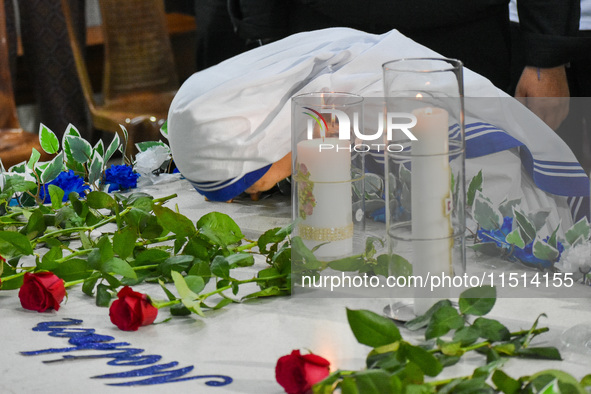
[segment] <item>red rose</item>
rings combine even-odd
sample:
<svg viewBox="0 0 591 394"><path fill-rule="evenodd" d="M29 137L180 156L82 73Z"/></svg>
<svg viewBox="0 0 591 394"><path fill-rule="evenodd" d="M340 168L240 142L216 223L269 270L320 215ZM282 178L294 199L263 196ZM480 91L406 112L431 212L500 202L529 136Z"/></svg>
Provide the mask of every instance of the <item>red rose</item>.
<svg viewBox="0 0 591 394"><path fill-rule="evenodd" d="M120 329L126 331L135 331L141 326L148 325L154 322L158 313L158 309L152 305L147 295L133 291L130 287L126 286L117 293L118 299L113 302L110 308L109 313L111 321Z"/></svg>
<svg viewBox="0 0 591 394"><path fill-rule="evenodd" d="M329 367L330 363L324 358L314 354L301 355L299 350L293 350L291 354L281 357L277 362L275 372L277 381L285 390L289 394L302 394L307 392L316 383L322 380L328 376L330 372Z"/></svg>
<svg viewBox="0 0 591 394"><path fill-rule="evenodd" d="M31 273L27 272L24 276L22 285L19 291L19 296L22 307L29 310L34 310L39 312L43 312L51 308L59 310L60 304L66 293L64 285L64 281L51 272L43 272Z"/></svg>

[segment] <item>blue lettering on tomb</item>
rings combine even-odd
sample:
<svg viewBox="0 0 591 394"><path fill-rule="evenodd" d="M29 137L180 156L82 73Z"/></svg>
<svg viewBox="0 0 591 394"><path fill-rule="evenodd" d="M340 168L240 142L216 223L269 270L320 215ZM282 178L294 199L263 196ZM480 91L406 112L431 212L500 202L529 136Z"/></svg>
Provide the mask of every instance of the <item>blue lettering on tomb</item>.
<svg viewBox="0 0 591 394"><path fill-rule="evenodd" d="M69 338L68 343L73 346L61 348L53 348L21 352L22 355L29 356L45 354L68 353L79 350L94 350L106 352L89 355L78 355L64 354L61 359L45 361L43 363L52 363L65 361L103 358L112 359L106 363L112 366L138 366L151 365L146 367L127 371L94 376L94 379L128 378L146 377L142 379L115 383L107 383L108 385L121 386L151 385L201 379L206 379L205 384L209 386L224 386L232 383L233 378L223 375L201 375L185 376L193 370L194 366L188 366L175 369L179 363L175 361L163 364L157 364L163 357L159 355L142 355L145 349L131 348L128 342L111 342L116 339L111 336L96 334L93 328L70 327L82 324L82 320L68 318L63 321L46 322L38 323L32 331L48 332L48 336L64 338Z"/></svg>

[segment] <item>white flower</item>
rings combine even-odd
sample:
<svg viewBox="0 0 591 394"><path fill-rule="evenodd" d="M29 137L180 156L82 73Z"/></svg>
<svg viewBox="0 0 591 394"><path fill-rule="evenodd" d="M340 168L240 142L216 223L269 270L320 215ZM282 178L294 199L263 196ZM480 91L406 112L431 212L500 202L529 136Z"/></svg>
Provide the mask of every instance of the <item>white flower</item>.
<svg viewBox="0 0 591 394"><path fill-rule="evenodd" d="M591 241L579 243L578 244L564 251L557 266L562 271L576 274L585 273L591 269Z"/></svg>
<svg viewBox="0 0 591 394"><path fill-rule="evenodd" d="M145 185L158 183L159 179L158 172L154 175L154 171L159 169L164 163L171 159L170 149L165 145L156 145L151 147L144 151L137 154L133 170L141 175L137 183Z"/></svg>

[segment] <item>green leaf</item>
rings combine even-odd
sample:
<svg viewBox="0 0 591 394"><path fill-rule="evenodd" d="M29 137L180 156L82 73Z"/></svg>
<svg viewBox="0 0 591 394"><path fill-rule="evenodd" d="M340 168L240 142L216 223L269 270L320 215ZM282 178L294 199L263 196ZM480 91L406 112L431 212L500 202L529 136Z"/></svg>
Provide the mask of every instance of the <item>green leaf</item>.
<svg viewBox="0 0 591 394"><path fill-rule="evenodd" d="M533 214L529 214L528 217L529 218L531 223L533 223L535 229L538 231L543 227L545 226L546 222L547 219L550 214L550 210L539 210Z"/></svg>
<svg viewBox="0 0 591 394"><path fill-rule="evenodd" d="M11 246L13 250L20 254L25 255L32 255L33 253L32 245L27 237L17 232L11 231L0 231L0 253L4 248L2 244L6 244ZM13 254L1 253L4 256L14 256Z"/></svg>
<svg viewBox="0 0 591 394"><path fill-rule="evenodd" d="M392 393L393 391L392 383L389 374L381 370L365 370L361 371L355 372L354 377L358 392L364 394L375 394Z"/></svg>
<svg viewBox="0 0 591 394"><path fill-rule="evenodd" d="M126 155L127 145L129 138L129 134L127 129L121 124L119 125L120 127L122 132L123 138L122 144L120 146L120 150L125 158Z"/></svg>
<svg viewBox="0 0 591 394"><path fill-rule="evenodd" d="M453 306L443 306L435 311L427 327L425 334L425 339L430 339L439 337L446 334L453 329L458 329L464 326L464 321L463 317L459 315L458 311Z"/></svg>
<svg viewBox="0 0 591 394"><path fill-rule="evenodd" d="M119 136L116 132L113 138L106 150L103 159L103 163L108 163L112 156L117 150L118 149L120 144L120 140Z"/></svg>
<svg viewBox="0 0 591 394"><path fill-rule="evenodd" d="M441 372L443 368L442 366L435 356L426 350L418 346L414 346L407 343L405 343L403 348L404 354L408 359L410 361L418 365L425 375L432 376L437 376Z"/></svg>
<svg viewBox="0 0 591 394"><path fill-rule="evenodd" d="M515 228L514 230L509 233L506 237L506 241L510 244L517 246L519 248L523 248L525 247L525 243L521 235L520 229L519 228Z"/></svg>
<svg viewBox="0 0 591 394"><path fill-rule="evenodd" d="M488 340L492 342L501 341L508 341L511 337L509 330L502 324L496 320L479 317L474 321L473 325L480 333L480 337Z"/></svg>
<svg viewBox="0 0 591 394"><path fill-rule="evenodd" d="M158 264L164 261L170 257L170 253L159 249L153 248L138 253L135 257L135 264L138 266L149 264Z"/></svg>
<svg viewBox="0 0 591 394"><path fill-rule="evenodd" d="M493 350L498 353L502 355L513 356L515 355L516 347L515 343L510 342L508 343L504 343L497 345L493 346Z"/></svg>
<svg viewBox="0 0 591 394"><path fill-rule="evenodd" d="M349 324L354 335L358 342L373 347L377 347L389 344L400 340L401 336L396 324L390 319L367 310L353 310L347 308L347 316Z"/></svg>
<svg viewBox="0 0 591 394"><path fill-rule="evenodd" d="M444 355L451 356L460 356L464 354L464 350L462 349L462 345L463 346L461 341L456 341L448 342L438 339L438 346L441 351Z"/></svg>
<svg viewBox="0 0 591 394"><path fill-rule="evenodd" d="M536 230L534 225L525 215L525 214L515 208L514 209L514 217L521 232L522 237L526 245L527 244L534 240L536 236Z"/></svg>
<svg viewBox="0 0 591 394"><path fill-rule="evenodd" d="M549 238L547 242L549 245L555 248L557 248L557 233L560 227L560 223L555 229Z"/></svg>
<svg viewBox="0 0 591 394"><path fill-rule="evenodd" d="M548 261L553 262L557 260L560 253L557 249L544 242L540 236L536 236L533 246L533 255L539 259Z"/></svg>
<svg viewBox="0 0 591 394"><path fill-rule="evenodd" d="M249 253L235 253L225 257L226 260L229 264L229 268L232 269L238 267L248 267L254 265L254 256Z"/></svg>
<svg viewBox="0 0 591 394"><path fill-rule="evenodd" d="M31 153L31 155L28 162L27 163L27 167L30 169L34 169L35 165L38 161L41 156L40 152L36 149L33 146Z"/></svg>
<svg viewBox="0 0 591 394"><path fill-rule="evenodd" d="M82 259L69 259L58 265L53 271L53 273L67 282L87 278L92 272L89 267L87 261Z"/></svg>
<svg viewBox="0 0 591 394"><path fill-rule="evenodd" d="M129 227L125 227L121 230L116 232L113 237L113 249L115 253L119 255L120 258L125 259L131 255L135 247L135 243L137 239L137 235L133 228Z"/></svg>
<svg viewBox="0 0 591 394"><path fill-rule="evenodd" d="M205 283L202 277L193 275L188 275L186 276L185 277L185 281L188 287L193 293L198 294L204 289L205 285Z"/></svg>
<svg viewBox="0 0 591 394"><path fill-rule="evenodd" d="M347 271L345 272L357 271L365 264L365 260L360 256L350 256L352 257L347 257L340 259L331 261L328 265L331 268L338 271Z"/></svg>
<svg viewBox="0 0 591 394"><path fill-rule="evenodd" d="M226 279L230 279L229 270L230 272L230 267L229 263L225 257L217 255L213 260L211 264L211 273L219 277Z"/></svg>
<svg viewBox="0 0 591 394"><path fill-rule="evenodd" d="M168 134L167 121L164 121L160 128L160 132L164 137L168 139Z"/></svg>
<svg viewBox="0 0 591 394"><path fill-rule="evenodd" d="M169 289L165 286L164 282L160 279L158 279L158 282L162 289L165 293L167 297L170 301L173 301L177 299Z"/></svg>
<svg viewBox="0 0 591 394"><path fill-rule="evenodd" d="M356 383L354 376L346 376L338 383L338 388L340 388L340 394L360 394L359 390ZM333 394L333 389L332 384L322 389L323 390L317 389L315 385L313 394Z"/></svg>
<svg viewBox="0 0 591 394"><path fill-rule="evenodd" d="M282 241L286 238L286 234L280 234L279 232L280 228L275 228L268 230L261 235L257 241L257 245L261 253L266 254L271 251L267 249L267 245L272 244L274 245Z"/></svg>
<svg viewBox="0 0 591 394"><path fill-rule="evenodd" d="M89 207L95 209L106 209L104 208L110 209L114 208L116 204L115 200L107 193L99 191L92 191L86 195L86 200Z"/></svg>
<svg viewBox="0 0 591 394"><path fill-rule="evenodd" d="M242 296L242 300L257 298L275 296L281 295L285 295L286 293L278 287L276 286L271 286L259 291L252 293L249 294L243 297Z"/></svg>
<svg viewBox="0 0 591 394"><path fill-rule="evenodd" d="M482 184L483 182L482 171L479 171L477 175L473 177L471 181L470 182L467 193L467 197L466 202L467 206L472 206L475 198L476 191L482 191Z"/></svg>
<svg viewBox="0 0 591 394"><path fill-rule="evenodd" d="M204 316L199 306L198 295L191 290L187 284L183 276L179 273L175 271L171 271L171 275L182 302L184 306L193 312L201 316Z"/></svg>
<svg viewBox="0 0 591 394"><path fill-rule="evenodd" d="M159 269L162 274L168 276L170 275L172 270L176 271L181 272L188 270L190 266L194 259L194 257L189 255L178 255L176 256L172 256L166 259L166 260L159 264Z"/></svg>
<svg viewBox="0 0 591 394"><path fill-rule="evenodd" d="M136 143L135 145L138 150L139 153L144 152L153 147L158 146L163 147L168 149L168 145L167 145L161 141L144 141L142 142Z"/></svg>
<svg viewBox="0 0 591 394"><path fill-rule="evenodd" d="M39 141L42 148L46 153L50 154L54 154L58 152L59 148L59 141L56 135L51 130L41 123L39 131Z"/></svg>
<svg viewBox="0 0 591 394"><path fill-rule="evenodd" d="M210 308L213 310L217 310L222 308L225 306L230 304L234 302L232 299L228 298L222 298L217 304Z"/></svg>
<svg viewBox="0 0 591 394"><path fill-rule="evenodd" d="M206 241L202 239L197 237L193 237L188 241L183 250L183 254L191 255L198 259L205 260L209 259L208 253L208 249L209 245Z"/></svg>
<svg viewBox="0 0 591 394"><path fill-rule="evenodd" d="M31 214L28 221L27 225L21 229L21 233L27 236L28 239L33 239L43 234L47 227L44 215L41 209L35 209Z"/></svg>
<svg viewBox="0 0 591 394"><path fill-rule="evenodd" d="M173 305L170 309L170 312L172 316L187 316L191 314L192 312L182 304L175 304L177 305Z"/></svg>
<svg viewBox="0 0 591 394"><path fill-rule="evenodd" d="M111 297L111 293L108 291L110 287L103 284L99 284L97 287L96 301L95 301L97 306L102 307L108 307L110 303Z"/></svg>
<svg viewBox="0 0 591 394"><path fill-rule="evenodd" d="M83 293L89 296L92 296L97 282L100 278L101 276L99 272L94 272L89 276L87 277L83 283L82 288Z"/></svg>
<svg viewBox="0 0 591 394"><path fill-rule="evenodd" d="M405 324L405 327L410 330L413 331L426 327L429 323L434 313L441 308L449 306L450 308L452 303L448 300L440 300L430 307L424 315L416 317L416 318L409 321Z"/></svg>
<svg viewBox="0 0 591 394"><path fill-rule="evenodd" d="M557 348L551 347L528 347L526 348L522 348L517 350L516 355L526 358L538 359L553 360L562 360L560 353Z"/></svg>
<svg viewBox="0 0 591 394"><path fill-rule="evenodd" d="M299 272L301 270L311 269L313 270L318 269L323 265L316 257L310 249L304 244L304 243L300 236L296 236L291 239L291 246L292 268L295 272Z"/></svg>
<svg viewBox="0 0 591 394"><path fill-rule="evenodd" d="M93 184L102 178L103 161L102 156L96 151L94 151L93 156L91 163L89 167L89 171L88 180L90 184Z"/></svg>
<svg viewBox="0 0 591 394"><path fill-rule="evenodd" d="M210 212L199 219L197 223L197 227L200 233L214 243L225 247L226 246L239 242L244 236L239 227L231 217L225 214L218 212Z"/></svg>
<svg viewBox="0 0 591 394"><path fill-rule="evenodd" d="M412 275L412 266L408 260L401 256L397 254L382 254L377 257L378 266L383 266L388 267L388 274L396 277L400 276L405 277Z"/></svg>
<svg viewBox="0 0 591 394"><path fill-rule="evenodd" d="M169 208L158 205L153 206L154 213L163 227L169 231L181 237L190 237L197 232L191 220L179 213L173 211Z"/></svg>
<svg viewBox="0 0 591 394"><path fill-rule="evenodd" d="M514 207L518 207L521 203L521 199L515 199L513 200L505 201L499 205L499 210L501 213L503 217L509 217L513 218L514 217L513 212Z"/></svg>
<svg viewBox="0 0 591 394"><path fill-rule="evenodd" d="M489 286L484 286L480 287L473 287L461 293L459 300L459 306L462 314L480 316L486 315L494 306L496 299L496 288Z"/></svg>
<svg viewBox="0 0 591 394"><path fill-rule="evenodd" d="M61 152L53 158L41 173L40 180L41 178L42 183L46 183L50 182L59 176L63 169L63 152Z"/></svg>
<svg viewBox="0 0 591 394"><path fill-rule="evenodd" d="M473 211L473 216L476 221L480 226L482 228L486 230L494 230L500 228L502 224L503 219L500 212L494 206L492 202L481 193L482 192L476 191L476 196L474 200Z"/></svg>
<svg viewBox="0 0 591 394"><path fill-rule="evenodd" d="M84 138L77 136L71 135L66 136L66 141L68 141L69 146L71 150L72 156L76 162L83 164L91 160L92 156L92 146Z"/></svg>
<svg viewBox="0 0 591 394"><path fill-rule="evenodd" d="M495 370L491 378L497 389L498 390L506 394L514 394L518 392L521 388L521 384L516 380L511 377L501 370Z"/></svg>
<svg viewBox="0 0 591 394"><path fill-rule="evenodd" d="M483 242L472 245L468 245L468 247L476 252L481 253L488 256L492 256L494 257L499 256L502 251L502 249L495 244L497 243L491 242Z"/></svg>
<svg viewBox="0 0 591 394"><path fill-rule="evenodd" d="M585 390L573 376L563 371L550 369L538 372L530 377L530 382L539 390L555 379L558 381L560 392L567 393L587 394L586 390Z"/></svg>
<svg viewBox="0 0 591 394"><path fill-rule="evenodd" d="M61 208L62 206L63 199L64 195L64 190L57 186L52 184L48 185L48 191L51 201L51 205L53 209L57 210Z"/></svg>
<svg viewBox="0 0 591 394"><path fill-rule="evenodd" d="M586 217L583 217L568 230L565 234L566 241L572 246L578 238L582 236L584 240L589 239L590 232L589 223Z"/></svg>
<svg viewBox="0 0 591 394"><path fill-rule="evenodd" d="M136 279L137 275L131 266L125 261L117 257L113 257L108 260L103 262L101 265L101 271L105 273L112 273L120 275L127 278Z"/></svg>
<svg viewBox="0 0 591 394"><path fill-rule="evenodd" d="M100 155L101 159L104 157L104 144L102 139L99 139L98 141L93 148L93 151L98 154Z"/></svg>
<svg viewBox="0 0 591 394"><path fill-rule="evenodd" d="M459 329L454 333L453 340L460 342L462 346L466 346L470 345L476 341L480 336L480 331L476 327L470 326L466 326Z"/></svg>

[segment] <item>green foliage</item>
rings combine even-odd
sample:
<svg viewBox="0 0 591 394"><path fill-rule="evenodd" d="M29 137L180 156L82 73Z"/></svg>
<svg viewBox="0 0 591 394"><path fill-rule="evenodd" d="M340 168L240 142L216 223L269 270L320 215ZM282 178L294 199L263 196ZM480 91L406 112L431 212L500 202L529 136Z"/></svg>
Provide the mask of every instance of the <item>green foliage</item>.
<svg viewBox="0 0 591 394"><path fill-rule="evenodd" d="M101 182L106 163L122 145L117 134L106 149L101 142L92 147L71 124L62 139L63 150L58 153L59 141L49 129L42 127L42 145L46 151L58 154L50 163L38 164L39 152L34 152L28 162L12 168L13 174L4 176L4 184L0 194L0 254L9 260L0 267L2 289L13 289L21 286L24 273L45 270L51 271L67 282L66 287L81 282L83 293L94 297L97 306L108 306L120 287L144 282L173 283L177 294L165 288L168 302L152 301L156 306L169 307L172 316L183 316L193 313L204 316L204 310L221 308L239 300L230 298L228 294L237 295L241 285L254 284L260 288L245 295L243 299L290 294L291 225L265 232L256 243L246 239L238 225L226 214L211 211L196 222L164 205L175 195L156 199L146 193L116 194L112 195L101 191ZM64 191L53 184L47 187L52 205L37 205L35 201L43 184L56 178L60 172L68 169L81 173L94 190L81 199L75 191L63 202ZM236 279L235 271L255 264L255 255L261 255L268 266L250 279ZM47 248L34 266L23 266L21 258L34 254L42 247ZM10 206L9 202L15 197L31 200L31 207ZM27 175L33 176L38 182L24 180ZM76 241L77 248L72 247L71 241Z"/></svg>
<svg viewBox="0 0 591 394"><path fill-rule="evenodd" d="M372 347L366 359L366 369L355 371L338 370L313 387L313 393L331 393L336 389L343 393L477 393L490 393L501 392L505 394L543 392L560 392L585 393L585 387L591 386L591 374L579 382L567 373L555 370L546 370L533 375L514 379L501 369L509 357L560 360L560 354L556 348L529 346L532 338L548 330L544 328L537 328L539 317L529 330L511 332L499 321L484 317L493 308L496 298L496 289L489 287L468 289L460 295L458 309L454 308L449 300L442 300L433 305L425 314L406 323L406 328L412 330L425 329L425 342L412 344L404 340L396 324L385 317L366 310L347 310L347 316L352 332L359 343ZM448 366L456 364L465 354L474 351L485 354L486 363L475 369L470 375L436 380L437 376ZM427 380L425 376L436 378ZM470 316L478 316L475 320Z"/></svg>

